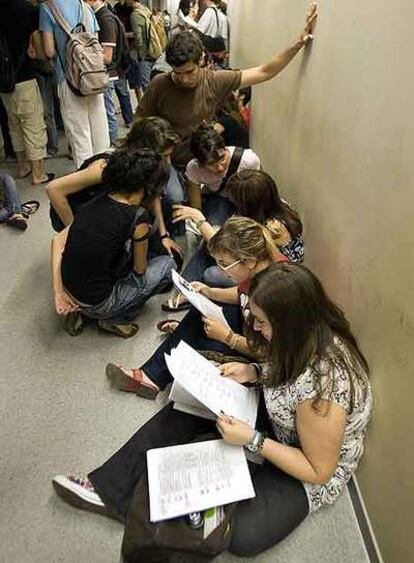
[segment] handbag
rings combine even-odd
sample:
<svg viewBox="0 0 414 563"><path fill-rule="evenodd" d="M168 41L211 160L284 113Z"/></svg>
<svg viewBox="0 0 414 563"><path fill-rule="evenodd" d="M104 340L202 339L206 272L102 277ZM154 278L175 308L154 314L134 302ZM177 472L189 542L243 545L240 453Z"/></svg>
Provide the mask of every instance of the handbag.
<svg viewBox="0 0 414 563"><path fill-rule="evenodd" d="M225 516L222 522L204 539L203 534L203 527L196 529L189 526L186 516L169 520L154 523L150 522L149 513L149 502L148 481L146 476L140 480L136 486L126 523L122 546L123 563L202 563L210 561L228 548L231 537L231 518L238 503L232 503L224 507Z"/></svg>

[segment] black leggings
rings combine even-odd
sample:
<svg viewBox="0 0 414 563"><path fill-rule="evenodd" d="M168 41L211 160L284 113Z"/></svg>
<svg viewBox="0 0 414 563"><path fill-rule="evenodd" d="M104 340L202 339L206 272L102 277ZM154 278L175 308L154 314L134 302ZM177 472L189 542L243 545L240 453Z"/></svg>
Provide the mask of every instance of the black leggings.
<svg viewBox="0 0 414 563"><path fill-rule="evenodd" d="M89 474L89 478L103 501L121 521L125 522L136 484L146 471L146 453L148 449L187 443L208 434L208 439L219 438L214 422L180 412L172 409L172 404L169 404L137 431L127 443L105 463L99 468ZM287 475L266 461L262 466L248 463L256 495L253 499L241 501L237 506L232 522L232 537L230 551L240 556L251 557L275 545L296 528L309 512L307 497L301 482ZM265 407L262 399L259 409L257 424L257 429L270 431L270 426Z"/></svg>

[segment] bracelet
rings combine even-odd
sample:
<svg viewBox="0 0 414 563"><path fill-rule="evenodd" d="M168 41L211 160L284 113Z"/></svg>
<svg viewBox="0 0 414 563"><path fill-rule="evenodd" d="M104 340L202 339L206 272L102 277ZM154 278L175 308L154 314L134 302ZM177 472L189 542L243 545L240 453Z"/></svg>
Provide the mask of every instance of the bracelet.
<svg viewBox="0 0 414 563"><path fill-rule="evenodd" d="M225 337L225 343L230 346L230 344L234 335L233 331L230 328L226 336Z"/></svg>
<svg viewBox="0 0 414 563"><path fill-rule="evenodd" d="M199 229L201 225L205 222L207 222L207 219L206 218L202 218L195 222L195 224L197 228L198 229Z"/></svg>
<svg viewBox="0 0 414 563"><path fill-rule="evenodd" d="M241 335L235 334L233 332L233 336L231 341L229 345L229 346L233 351L237 347L240 336Z"/></svg>
<svg viewBox="0 0 414 563"><path fill-rule="evenodd" d="M171 238L169 233L168 232L160 236L160 240L165 240L163 239Z"/></svg>

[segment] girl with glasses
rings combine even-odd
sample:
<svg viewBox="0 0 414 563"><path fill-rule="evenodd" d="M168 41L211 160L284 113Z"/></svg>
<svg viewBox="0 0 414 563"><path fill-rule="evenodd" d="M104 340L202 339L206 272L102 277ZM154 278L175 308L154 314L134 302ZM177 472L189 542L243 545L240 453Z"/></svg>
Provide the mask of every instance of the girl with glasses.
<svg viewBox="0 0 414 563"><path fill-rule="evenodd" d="M175 329L148 360L140 368L128 369L109 363L106 371L111 384L121 390L135 393L146 398L154 399L160 390L165 388L172 380L166 364L164 354L168 354L182 339L196 349L208 352L207 356L214 355L253 357L244 335L245 323L248 317L248 288L254 276L276 262L286 260L274 244L270 232L265 228L251 219L240 217L233 217L228 220L209 242L209 250L223 271L237 284L233 288L211 288L197 281L192 284L193 288L215 302L223 304L223 310L231 330L218 321L202 317L198 311L192 308L183 321L163 321L175 325Z"/></svg>

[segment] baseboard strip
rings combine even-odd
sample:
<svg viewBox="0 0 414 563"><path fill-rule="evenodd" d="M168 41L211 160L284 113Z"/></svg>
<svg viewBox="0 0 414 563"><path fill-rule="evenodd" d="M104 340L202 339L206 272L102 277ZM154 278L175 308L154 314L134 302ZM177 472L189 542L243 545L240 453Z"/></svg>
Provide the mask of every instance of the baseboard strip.
<svg viewBox="0 0 414 563"><path fill-rule="evenodd" d="M357 480L354 475L348 483L348 488L355 513L370 561L370 563L384 563L375 536L363 499Z"/></svg>

